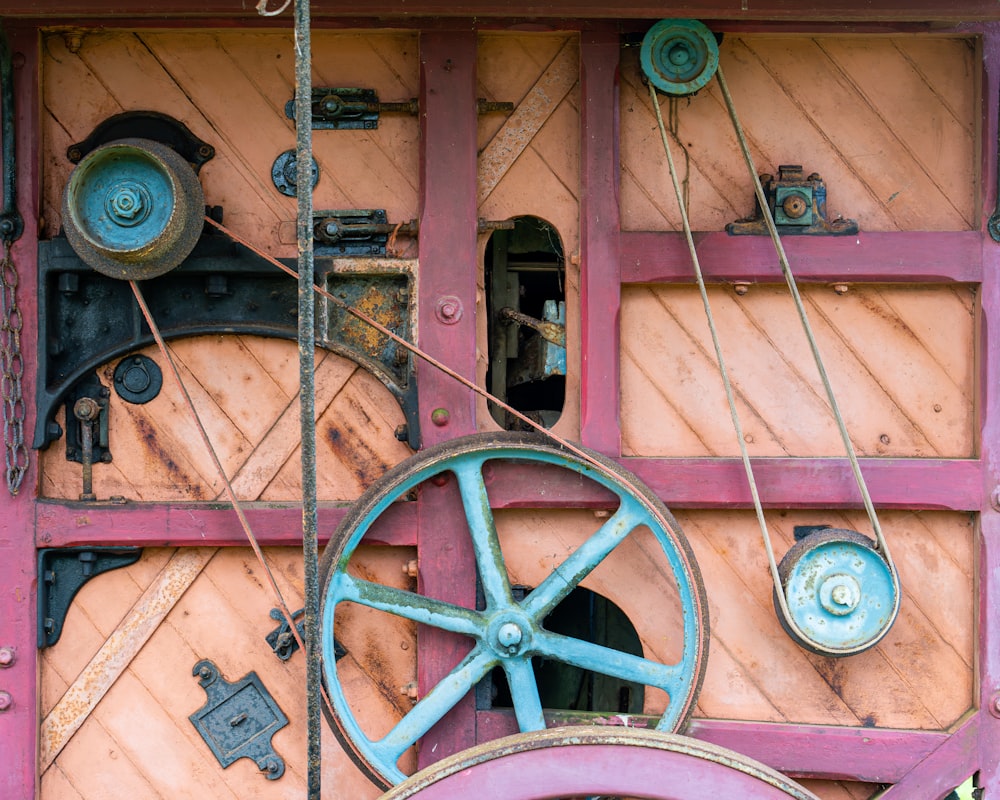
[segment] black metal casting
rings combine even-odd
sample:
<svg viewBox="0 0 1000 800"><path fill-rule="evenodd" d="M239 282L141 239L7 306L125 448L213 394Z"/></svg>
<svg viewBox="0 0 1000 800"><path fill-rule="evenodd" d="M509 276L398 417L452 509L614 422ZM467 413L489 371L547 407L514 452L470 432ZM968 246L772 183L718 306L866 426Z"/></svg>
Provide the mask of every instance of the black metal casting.
<svg viewBox="0 0 1000 800"><path fill-rule="evenodd" d="M203 659L196 664L192 671L207 694L207 701L203 707L188 717L223 768L244 757L252 759L269 780L276 780L284 774L285 761L274 749L271 742L272 735L288 724L288 719L266 689L255 672L249 673L237 682L229 683L221 674L218 668L211 660Z"/></svg>
<svg viewBox="0 0 1000 800"><path fill-rule="evenodd" d="M819 174L813 173L805 178L801 165L780 165L777 179L771 174L760 175L760 180L779 235L856 235L860 228L855 220L840 218L830 221L826 218L827 189ZM759 201L755 201L754 217L727 224L726 229L730 235L769 235Z"/></svg>
<svg viewBox="0 0 1000 800"><path fill-rule="evenodd" d="M110 463L112 459L109 443L109 430L108 401L111 391L101 383L96 373L90 373L73 384L65 395L66 447L66 459L79 463L84 463L82 423L77 421L74 410L78 401L84 398L92 398L99 406L99 416L96 425L91 428L96 434L92 442L92 463Z"/></svg>
<svg viewBox="0 0 1000 800"><path fill-rule="evenodd" d="M67 612L76 593L90 579L108 571L133 564L141 557L142 548L90 547L86 548L43 548L38 551L37 647L41 649L55 645L60 637Z"/></svg>
<svg viewBox="0 0 1000 800"><path fill-rule="evenodd" d="M314 87L311 96L312 130L360 130L378 128L380 113L403 113L415 115L419 112L418 101L414 99L402 102L380 102L375 91L371 89L348 88ZM295 119L295 100L290 100L286 103L285 112L288 119Z"/></svg>
<svg viewBox="0 0 1000 800"><path fill-rule="evenodd" d="M298 642L292 633L289 625L280 609L275 608L270 611L270 617L279 622L278 626L265 637L266 641L280 660L285 661L289 660L295 652L300 649ZM291 613L301 640L305 640L304 608ZM338 660L347 654L346 650L335 637L334 642L335 659Z"/></svg>
<svg viewBox="0 0 1000 800"><path fill-rule="evenodd" d="M162 387L162 372L157 364L150 358L141 354L133 354L121 360L115 369L114 376L114 387L118 395L128 402L135 404L144 404L155 398L159 393Z"/></svg>
<svg viewBox="0 0 1000 800"><path fill-rule="evenodd" d="M357 209L353 210L327 210L315 211L313 215L314 245L315 254L319 256L386 256L389 236L414 236L417 232L418 220L395 224L389 223L384 209Z"/></svg>
<svg viewBox="0 0 1000 800"><path fill-rule="evenodd" d="M74 165L93 150L111 141L137 138L160 142L172 148L190 163L197 173L203 164L215 156L214 147L195 136L184 124L165 114L149 111L129 111L110 117L98 124L84 140L70 145L67 149L67 157Z"/></svg>
<svg viewBox="0 0 1000 800"><path fill-rule="evenodd" d="M273 162L271 174L272 182L277 190L284 196L295 197L297 193L297 162L295 150L288 150L281 153ZM319 178L319 167L314 157L312 163L312 189L317 185Z"/></svg>
<svg viewBox="0 0 1000 800"><path fill-rule="evenodd" d="M35 448L44 448L63 434L53 415L61 403L67 402L71 388L94 373L100 365L128 355L154 341L127 283L98 274L81 260L63 237L39 243L39 354ZM166 339L221 333L253 334L295 340L297 336L297 284L272 264L222 234L206 232L182 266L146 282L151 311ZM407 421L408 443L416 450L420 442L415 370L412 356L395 342L318 296L315 316L318 345L358 362L384 382L401 406ZM315 281L336 296L358 306L402 338L412 338L412 276L405 266L366 273L344 271L333 258L316 258Z"/></svg>
<svg viewBox="0 0 1000 800"><path fill-rule="evenodd" d="M4 204L0 217L0 239L9 246L20 237L23 231L23 220L17 208L14 94L12 60L9 44L5 34L0 28L0 135L2 145L3 198Z"/></svg>

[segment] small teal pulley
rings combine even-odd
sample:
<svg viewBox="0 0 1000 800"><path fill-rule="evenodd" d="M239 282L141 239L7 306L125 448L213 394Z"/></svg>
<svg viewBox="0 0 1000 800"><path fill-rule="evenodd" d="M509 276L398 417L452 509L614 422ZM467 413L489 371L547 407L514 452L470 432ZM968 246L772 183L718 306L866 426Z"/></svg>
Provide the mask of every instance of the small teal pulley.
<svg viewBox="0 0 1000 800"><path fill-rule="evenodd" d="M776 593L774 601L778 617L793 640L806 649L827 656L845 656L862 652L880 641L893 624L899 609L899 590L897 576L869 538L852 530L827 528L807 535L791 547L777 567L790 619L786 619Z"/></svg>
<svg viewBox="0 0 1000 800"><path fill-rule="evenodd" d="M693 94L708 84L718 68L719 60L719 49L715 36L701 21L684 19L664 19L652 26L643 38L640 54L641 68L649 80L657 89L669 95L682 96Z"/></svg>
<svg viewBox="0 0 1000 800"><path fill-rule="evenodd" d="M190 254L202 231L204 216L204 198L200 182L192 166L174 150L156 141L136 138L112 141L91 151L79 162L66 186L63 205L63 225L70 244L83 261L100 273L117 279L140 280L157 277L176 267Z"/></svg>

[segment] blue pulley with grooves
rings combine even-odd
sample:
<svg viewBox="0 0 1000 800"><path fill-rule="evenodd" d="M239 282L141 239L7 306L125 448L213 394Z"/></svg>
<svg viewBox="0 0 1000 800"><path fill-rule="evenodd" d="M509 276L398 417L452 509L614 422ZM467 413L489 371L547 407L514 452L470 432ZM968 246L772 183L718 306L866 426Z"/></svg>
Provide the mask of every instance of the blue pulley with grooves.
<svg viewBox="0 0 1000 800"><path fill-rule="evenodd" d="M141 280L157 277L179 265L191 253L202 231L204 220L204 198L201 185L192 166L172 148L156 141L136 138L111 141L89 152L75 168L66 186L63 203L63 225L70 244L83 261L102 274L122 280Z"/></svg>
<svg viewBox="0 0 1000 800"><path fill-rule="evenodd" d="M776 594L774 600L778 617L789 635L802 647L818 654L837 657L856 654L873 646L883 638L894 622L899 610L899 592L898 581L891 567L878 551L874 542L858 532L845 529L827 528L807 535L790 548L779 565L778 571L793 626L786 621Z"/></svg>
<svg viewBox="0 0 1000 800"><path fill-rule="evenodd" d="M707 85L717 70L719 62L718 43L714 34L700 21L684 19L664 19L652 26L643 38L640 53L641 68L655 88L669 95L684 96L693 94Z"/></svg>

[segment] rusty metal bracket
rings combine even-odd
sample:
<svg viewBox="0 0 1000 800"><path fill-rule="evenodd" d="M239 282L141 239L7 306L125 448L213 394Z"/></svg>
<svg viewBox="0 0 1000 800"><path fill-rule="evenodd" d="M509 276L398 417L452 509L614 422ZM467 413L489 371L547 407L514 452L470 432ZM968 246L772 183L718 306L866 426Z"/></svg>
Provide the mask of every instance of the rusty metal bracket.
<svg viewBox="0 0 1000 800"><path fill-rule="evenodd" d="M826 217L827 188L817 172L805 177L802 165L780 165L777 178L770 174L761 174L760 178L774 222L780 235L853 235L858 233L859 228L856 220L839 218L829 222ZM769 235L759 201L755 201L755 212L753 217L729 223L725 228L730 235Z"/></svg>
<svg viewBox="0 0 1000 800"><path fill-rule="evenodd" d="M207 701L203 707L188 717L223 768L244 757L252 759L269 780L276 780L284 774L285 761L273 748L271 741L273 735L288 724L288 720L255 672L251 672L238 681L231 683L222 676L219 669L211 660L203 659L196 664L192 671L207 694Z"/></svg>
<svg viewBox="0 0 1000 800"><path fill-rule="evenodd" d="M34 447L44 448L64 434L54 417L60 404L76 402L72 390L103 364L126 356L154 341L126 283L97 273L82 261L63 236L39 243L39 340L37 410ZM297 285L268 261L220 233L206 232L181 266L147 282L154 314L166 339L217 333L253 334L295 340L297 335ZM400 404L406 419L406 441L416 450L420 442L415 363L413 357L397 343L318 296L316 319L318 345L354 361L380 379ZM402 338L411 339L414 328L414 279L410 262L398 259L348 259L324 257L315 260L315 282L351 305L357 306Z"/></svg>
<svg viewBox="0 0 1000 800"><path fill-rule="evenodd" d="M265 636L265 640L280 660L285 661L289 660L295 652L299 650L299 644L292 632L283 612L277 608L273 608L270 612L270 617L279 623L277 627ZM305 635L304 608L291 613L300 639L305 640ZM347 651L335 637L334 642L335 658L338 660L347 654Z"/></svg>
<svg viewBox="0 0 1000 800"><path fill-rule="evenodd" d="M313 215L314 243L316 256L385 256L389 238L400 235L412 237L417 235L418 223L416 219L401 223L389 223L384 209L357 209L353 210L316 210Z"/></svg>
<svg viewBox="0 0 1000 800"><path fill-rule="evenodd" d="M417 99L400 102L381 102L373 89L351 88L313 87L311 98L312 124L313 130L361 130L378 128L380 113L400 113L415 115L420 111ZM295 99L286 102L285 113L289 119L295 119Z"/></svg>

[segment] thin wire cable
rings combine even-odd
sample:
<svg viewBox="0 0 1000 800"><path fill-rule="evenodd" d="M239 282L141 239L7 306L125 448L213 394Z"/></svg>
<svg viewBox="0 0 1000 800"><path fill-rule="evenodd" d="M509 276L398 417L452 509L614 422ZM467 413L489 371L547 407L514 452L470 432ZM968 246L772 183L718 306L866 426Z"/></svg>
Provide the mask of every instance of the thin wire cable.
<svg viewBox="0 0 1000 800"><path fill-rule="evenodd" d="M760 181L750 150L722 69L720 64L716 73L729 115L754 186L755 193L781 266L782 272L792 296L825 390L857 484L879 548L892 573L894 582L899 580L868 489L823 361L804 306Z"/></svg>
<svg viewBox="0 0 1000 800"><path fill-rule="evenodd" d="M305 651L303 641L299 635L292 615L277 584L273 574L265 559L258 541L252 530L248 519L205 428L173 358L151 313L141 289L135 280L130 280L129 284L145 320L181 394L220 479L224 485L226 494L236 513L246 536L262 567L275 597L293 636L300 647Z"/></svg>

